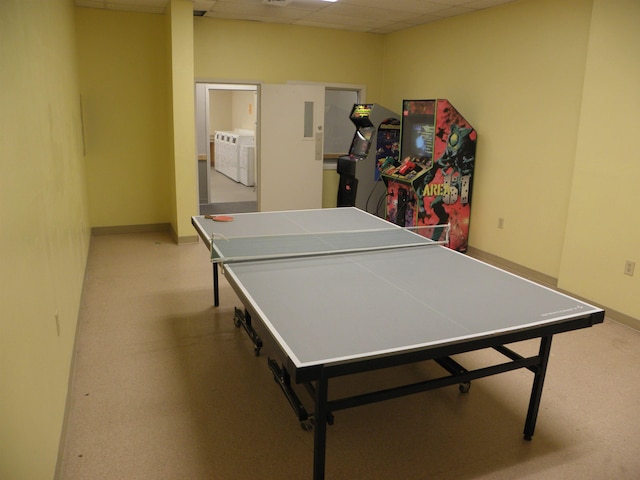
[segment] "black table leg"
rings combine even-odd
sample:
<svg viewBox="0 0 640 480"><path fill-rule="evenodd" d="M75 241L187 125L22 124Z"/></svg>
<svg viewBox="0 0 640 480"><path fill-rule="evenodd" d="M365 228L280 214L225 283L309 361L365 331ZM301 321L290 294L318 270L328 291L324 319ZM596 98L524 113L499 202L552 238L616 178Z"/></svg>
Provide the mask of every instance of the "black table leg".
<svg viewBox="0 0 640 480"><path fill-rule="evenodd" d="M552 336L546 336L541 338L539 353L540 363L536 368L532 390L524 431L524 440L531 440L534 433L536 423L541 399L544 382L551 348Z"/></svg>
<svg viewBox="0 0 640 480"><path fill-rule="evenodd" d="M213 278L214 300L214 306L219 306L219 289L218 282L219 284L218 277L218 265L217 263L213 263Z"/></svg>
<svg viewBox="0 0 640 480"><path fill-rule="evenodd" d="M314 453L313 480L324 480L325 476L326 446L327 421L328 411L328 379L321 375L321 377L317 382L316 389L315 408L314 421L315 419L314 438Z"/></svg>

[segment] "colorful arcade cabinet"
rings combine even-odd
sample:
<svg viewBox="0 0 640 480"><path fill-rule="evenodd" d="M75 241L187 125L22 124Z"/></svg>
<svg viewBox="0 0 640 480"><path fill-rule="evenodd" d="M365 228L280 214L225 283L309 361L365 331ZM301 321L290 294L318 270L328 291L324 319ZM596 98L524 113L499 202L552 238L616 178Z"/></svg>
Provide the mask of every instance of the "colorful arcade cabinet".
<svg viewBox="0 0 640 480"><path fill-rule="evenodd" d="M467 249L477 133L447 99L430 100L404 100L401 133L400 161L385 166L381 172L387 188L386 214L389 221L405 227L419 227L425 225L450 225L448 247L463 252ZM426 235L437 241L443 240L445 228L431 228Z"/></svg>

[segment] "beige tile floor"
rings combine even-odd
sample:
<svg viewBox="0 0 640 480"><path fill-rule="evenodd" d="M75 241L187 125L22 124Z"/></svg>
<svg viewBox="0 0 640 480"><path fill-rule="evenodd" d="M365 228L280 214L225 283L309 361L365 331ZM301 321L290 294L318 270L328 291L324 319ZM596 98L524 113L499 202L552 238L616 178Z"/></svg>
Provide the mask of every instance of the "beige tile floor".
<svg viewBox="0 0 640 480"><path fill-rule="evenodd" d="M181 479L198 480L311 479L312 434L302 430L267 368L268 344L257 358L244 332L232 326L233 309L239 302L222 276L220 307L212 307L211 266L203 243L176 246L165 232L97 236L92 238L78 330L68 420L58 478L66 480ZM476 381L468 394L461 394L453 387L335 413L335 424L328 429L327 479L478 480L547 479L640 479L640 374L640 333L608 320L600 326L555 336L536 433L531 443L521 439L531 380L530 372L518 371ZM411 377L430 372L430 364L389 371L382 377L361 376L356 383L368 383L399 376ZM469 366L479 365L491 352L480 352L463 358Z"/></svg>

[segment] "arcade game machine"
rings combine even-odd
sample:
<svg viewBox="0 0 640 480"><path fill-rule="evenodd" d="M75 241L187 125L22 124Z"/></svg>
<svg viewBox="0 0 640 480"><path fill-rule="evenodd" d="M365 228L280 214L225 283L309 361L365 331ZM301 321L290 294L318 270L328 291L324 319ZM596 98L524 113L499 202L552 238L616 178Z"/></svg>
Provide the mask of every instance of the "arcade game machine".
<svg viewBox="0 0 640 480"><path fill-rule="evenodd" d="M387 189L386 216L389 221L405 227L418 227L426 225L450 225L448 247L464 253L467 249L477 133L458 111L445 99L430 100L404 100L401 133L401 160L382 169L382 173ZM437 241L444 239L444 228L437 227L418 232Z"/></svg>
<svg viewBox="0 0 640 480"><path fill-rule="evenodd" d="M384 200L386 193L385 186L380 177L380 166L397 163L399 154L400 124L399 115L392 112L377 104L355 104L349 116L356 129L348 155L338 157L337 172L340 177L338 190L337 207L354 206L384 218Z"/></svg>

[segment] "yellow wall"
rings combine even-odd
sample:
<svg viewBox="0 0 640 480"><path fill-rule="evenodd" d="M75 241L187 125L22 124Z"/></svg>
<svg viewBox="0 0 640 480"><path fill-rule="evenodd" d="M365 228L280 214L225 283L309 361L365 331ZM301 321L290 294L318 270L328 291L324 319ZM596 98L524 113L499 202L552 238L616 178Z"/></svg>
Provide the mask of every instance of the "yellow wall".
<svg viewBox="0 0 640 480"><path fill-rule="evenodd" d="M50 0L35 2L20 0L1 0L0 6L0 174L0 479L15 480L52 479L54 474L67 394L67 388L89 238L89 223L86 199L74 30L74 10L69 0Z"/></svg>
<svg viewBox="0 0 640 480"><path fill-rule="evenodd" d="M209 124L210 131L207 133L210 135L217 131L232 131L233 129L232 101L234 92L230 90L211 90L209 94L210 119Z"/></svg>
<svg viewBox="0 0 640 480"><path fill-rule="evenodd" d="M337 200L339 181L339 175L335 169L323 169L323 184L322 207L325 208L335 208L337 205Z"/></svg>
<svg viewBox="0 0 640 480"><path fill-rule="evenodd" d="M384 103L397 106L403 98L447 98L478 131L478 144L470 234L470 245L553 277L558 275L571 184L592 2L584 0L524 0L515 3L426 25L422 27L389 35L385 43L385 74ZM499 216L504 218L504 230L497 229Z"/></svg>
<svg viewBox="0 0 640 480"><path fill-rule="evenodd" d="M197 212L196 166L193 127L193 78L216 80L230 78L280 83L292 80L358 84L366 84L369 102L380 96L382 81L376 59L381 57L383 36L312 28L193 18L188 0L173 0L165 16L81 8L77 9L77 41L79 53L80 79L84 108L87 156L87 174L91 227L102 227L170 223L179 240L193 237L189 217ZM357 56L355 47L347 49L345 45L358 45Z"/></svg>
<svg viewBox="0 0 640 480"><path fill-rule="evenodd" d="M634 317L640 320L640 224L638 212L640 201L640 157L636 140L640 129L640 57L638 50L640 43L640 3L636 0L595 0L593 10L577 144L577 150L559 280L559 286ZM623 275L625 260L635 261L637 265L634 277Z"/></svg>
<svg viewBox="0 0 640 480"><path fill-rule="evenodd" d="M275 83L285 83L291 81L300 81L366 85L367 102L380 102L382 90L382 78L381 71L384 36L363 33L273 24L212 19L206 18L194 18L194 37L195 75L197 79L205 81L237 81ZM323 207L335 206L337 195L337 174L333 171L324 170L323 175Z"/></svg>
<svg viewBox="0 0 640 480"><path fill-rule="evenodd" d="M239 80L270 83L285 83L289 81L300 81L357 84L367 85L367 102L380 102L382 80L380 69L384 36L362 33L284 25L226 20L199 17L194 19L194 47L195 77L200 80Z"/></svg>
<svg viewBox="0 0 640 480"><path fill-rule="evenodd" d="M233 128L248 130L255 132L256 130L257 114L257 91L232 91L232 104L231 111Z"/></svg>
<svg viewBox="0 0 640 480"><path fill-rule="evenodd" d="M638 328L640 315L638 270L633 278L622 274L625 260L639 261L640 227L632 208L639 203L640 168L633 138L640 125L637 114L640 104L640 61L636 51L640 41L640 4L634 0L564 0L524 0L388 35L385 40L383 103L395 106L404 98L448 98L478 131L478 147L470 235L471 246L557 279L559 287L614 310L620 319ZM497 229L499 216L504 218L504 229Z"/></svg>
<svg viewBox="0 0 640 480"><path fill-rule="evenodd" d="M170 223L172 219L172 206L175 202L170 193L171 189L172 169L170 57L165 46L169 44L168 31L163 16L92 9L77 9L77 41L86 144L87 183L92 227Z"/></svg>
<svg viewBox="0 0 640 480"><path fill-rule="evenodd" d="M198 200L196 186L197 181L195 136L195 97L193 48L193 3L189 0L171 0L167 15L170 27L170 38L172 122L172 134L173 144L172 155L173 173L172 177L175 183L171 190L175 192L174 200L175 208L172 212L171 224L179 242L186 241L196 241L197 237L191 224L191 216L198 214Z"/></svg>

